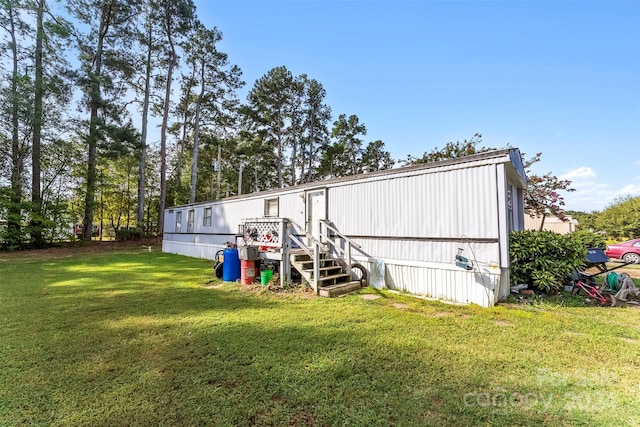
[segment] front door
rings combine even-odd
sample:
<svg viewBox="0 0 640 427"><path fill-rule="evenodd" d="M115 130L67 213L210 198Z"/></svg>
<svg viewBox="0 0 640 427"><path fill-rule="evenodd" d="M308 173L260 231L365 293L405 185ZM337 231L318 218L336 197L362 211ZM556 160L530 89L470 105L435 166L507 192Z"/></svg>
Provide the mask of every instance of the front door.
<svg viewBox="0 0 640 427"><path fill-rule="evenodd" d="M327 218L326 189L319 190L314 190L306 193L306 201L307 221L306 228L313 237L319 241L320 241L320 226L319 221Z"/></svg>

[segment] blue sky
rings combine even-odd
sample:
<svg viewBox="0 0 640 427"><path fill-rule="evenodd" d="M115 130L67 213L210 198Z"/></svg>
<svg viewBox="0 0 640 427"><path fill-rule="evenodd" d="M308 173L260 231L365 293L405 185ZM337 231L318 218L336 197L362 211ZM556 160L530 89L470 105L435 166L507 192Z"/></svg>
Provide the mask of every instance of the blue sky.
<svg viewBox="0 0 640 427"><path fill-rule="evenodd" d="M323 84L334 116L356 114L367 128L366 142L381 139L394 158L405 159L409 154L417 156L449 142L471 138L477 131L483 135L483 146L502 148L510 144L530 156L542 151L542 160L533 168L536 174L548 173L572 180L575 192L565 194L566 209L588 211L604 210L617 196L640 196L640 1L412 1L196 0L199 17L207 27L216 26L224 33L220 47L242 70L246 86L243 97L255 81L274 67L284 65L296 75L304 73Z"/></svg>

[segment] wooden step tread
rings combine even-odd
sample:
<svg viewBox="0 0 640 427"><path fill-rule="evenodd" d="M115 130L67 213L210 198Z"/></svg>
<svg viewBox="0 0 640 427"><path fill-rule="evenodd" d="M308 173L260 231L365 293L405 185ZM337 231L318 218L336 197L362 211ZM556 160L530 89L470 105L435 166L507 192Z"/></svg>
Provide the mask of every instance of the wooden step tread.
<svg viewBox="0 0 640 427"><path fill-rule="evenodd" d="M333 260L327 259L328 260L320 259L320 264L325 267L330 266L339 266L341 265ZM306 261L292 261L292 265L298 265L302 266L309 265L313 265L313 261L312 260L308 260Z"/></svg>
<svg viewBox="0 0 640 427"><path fill-rule="evenodd" d="M319 295L322 297L334 297L351 293L355 292L361 289L360 281L350 281L348 282L340 283L329 286L323 287L319 289Z"/></svg>
<svg viewBox="0 0 640 427"><path fill-rule="evenodd" d="M305 253L301 253L297 254L291 254L291 258L295 260L308 260L312 259L312 257ZM321 259L325 259L327 254L322 252L321 251L319 255Z"/></svg>
<svg viewBox="0 0 640 427"><path fill-rule="evenodd" d="M342 270L342 267L339 265L332 265L334 266L330 266L320 267L319 270L320 272L335 270ZM304 269L305 272L313 273L314 270L312 268L310 269Z"/></svg>
<svg viewBox="0 0 640 427"><path fill-rule="evenodd" d="M338 273L340 274L331 275L318 278L318 281L321 282L334 280L343 278L347 278L351 279L350 275L346 273Z"/></svg>

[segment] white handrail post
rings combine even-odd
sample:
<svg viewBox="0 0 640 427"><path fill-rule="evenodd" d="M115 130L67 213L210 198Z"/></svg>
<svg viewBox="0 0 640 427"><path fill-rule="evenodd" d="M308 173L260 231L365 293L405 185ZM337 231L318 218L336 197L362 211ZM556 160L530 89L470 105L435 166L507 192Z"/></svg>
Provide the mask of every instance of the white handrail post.
<svg viewBox="0 0 640 427"><path fill-rule="evenodd" d="M314 290L317 295L318 291L318 284L320 272L320 247L318 243L314 242L313 245L314 249L313 256L313 281L312 285Z"/></svg>
<svg viewBox="0 0 640 427"><path fill-rule="evenodd" d="M347 239L346 243L347 247L346 250L347 260L347 264L346 273L351 274L351 266L352 262L351 251L351 244Z"/></svg>

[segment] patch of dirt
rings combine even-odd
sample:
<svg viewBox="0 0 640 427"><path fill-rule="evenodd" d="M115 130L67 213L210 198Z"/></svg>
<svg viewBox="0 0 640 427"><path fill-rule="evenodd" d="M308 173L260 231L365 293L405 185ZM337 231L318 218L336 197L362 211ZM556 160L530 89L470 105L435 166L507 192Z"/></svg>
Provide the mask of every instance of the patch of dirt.
<svg viewBox="0 0 640 427"><path fill-rule="evenodd" d="M241 291L256 294L261 294L268 293L274 296L293 297L297 298L308 299L314 298L316 296L312 288L295 284L290 287L283 288L278 285L271 284L264 286L258 283L255 283L250 285L242 284L236 281L237 288Z"/></svg>
<svg viewBox="0 0 640 427"><path fill-rule="evenodd" d="M512 323L504 321L498 320L493 323L498 326L508 327L512 327L514 326Z"/></svg>
<svg viewBox="0 0 640 427"><path fill-rule="evenodd" d="M398 309L407 309L408 307L408 305L401 303L394 303L393 306L394 307Z"/></svg>
<svg viewBox="0 0 640 427"><path fill-rule="evenodd" d="M434 317L445 317L452 316L453 314L452 312L448 312L438 311L440 312L435 312L432 314L430 314Z"/></svg>
<svg viewBox="0 0 640 427"><path fill-rule="evenodd" d="M381 296L380 295L370 294L362 294L364 295L360 295L360 298L367 300L375 300L381 298Z"/></svg>

